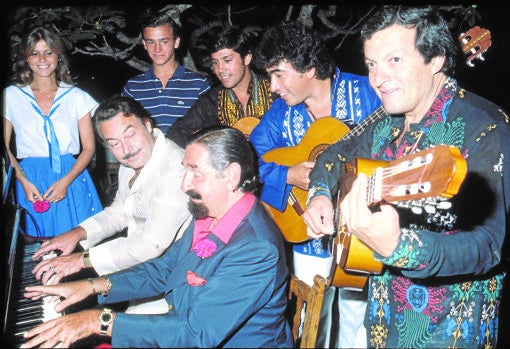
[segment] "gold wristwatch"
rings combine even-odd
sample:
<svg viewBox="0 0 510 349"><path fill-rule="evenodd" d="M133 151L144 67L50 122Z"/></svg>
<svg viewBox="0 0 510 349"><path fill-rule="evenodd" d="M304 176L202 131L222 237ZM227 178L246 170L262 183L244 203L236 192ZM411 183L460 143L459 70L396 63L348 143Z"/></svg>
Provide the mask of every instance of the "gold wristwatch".
<svg viewBox="0 0 510 349"><path fill-rule="evenodd" d="M100 314L99 319L101 326L100 333L103 337L107 335L108 326L113 322L113 317L112 310L108 308L104 308L102 313Z"/></svg>

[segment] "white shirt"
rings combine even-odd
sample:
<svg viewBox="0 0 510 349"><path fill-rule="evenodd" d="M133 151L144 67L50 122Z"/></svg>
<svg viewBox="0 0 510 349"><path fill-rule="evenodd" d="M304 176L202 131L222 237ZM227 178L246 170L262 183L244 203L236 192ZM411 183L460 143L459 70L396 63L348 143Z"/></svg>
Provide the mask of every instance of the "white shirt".
<svg viewBox="0 0 510 349"><path fill-rule="evenodd" d="M16 134L16 158L37 157L49 157L49 150L43 127L44 120L40 109L29 85L22 87L11 85L4 89L4 117L11 122ZM88 93L75 86L69 85L61 82L57 92L49 115L54 127L60 148L60 154L80 154L80 143L78 121L90 112L92 114L98 104Z"/></svg>
<svg viewBox="0 0 510 349"><path fill-rule="evenodd" d="M184 172L184 168L181 163L183 156L183 149L165 137L159 129L154 128L153 133L157 137L151 158L143 168L130 189L128 184L134 173L133 169L120 165L118 189L113 203L102 211L79 224L87 231L87 239L79 242L85 249L89 249L90 261L97 273L102 275L125 269L161 255L183 233L191 215L187 208L188 197L180 188ZM100 243L105 239L123 230L127 227L127 236Z"/></svg>

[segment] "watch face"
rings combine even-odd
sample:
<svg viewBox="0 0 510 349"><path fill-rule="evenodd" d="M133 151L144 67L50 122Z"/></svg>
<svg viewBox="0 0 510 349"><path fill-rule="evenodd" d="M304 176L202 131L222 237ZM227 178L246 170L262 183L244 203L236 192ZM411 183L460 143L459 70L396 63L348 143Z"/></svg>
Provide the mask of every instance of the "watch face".
<svg viewBox="0 0 510 349"><path fill-rule="evenodd" d="M110 313L103 312L101 315L100 319L101 323L109 324L112 320L112 314Z"/></svg>

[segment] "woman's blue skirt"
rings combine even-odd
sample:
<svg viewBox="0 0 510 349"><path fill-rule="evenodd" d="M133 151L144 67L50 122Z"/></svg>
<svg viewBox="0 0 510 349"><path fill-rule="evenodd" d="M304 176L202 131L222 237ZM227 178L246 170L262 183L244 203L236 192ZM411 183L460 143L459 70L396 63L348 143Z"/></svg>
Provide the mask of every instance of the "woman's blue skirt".
<svg viewBox="0 0 510 349"><path fill-rule="evenodd" d="M71 184L67 189L67 194L65 198L55 203L50 203L50 208L45 212L39 213L34 211L33 203L27 200L24 190L20 182L16 180L16 191L18 204L27 210L24 229L26 234L34 237L49 238L59 235L75 227L85 219L99 212L103 209L100 199L92 179L86 168ZM52 184L61 178L70 171L76 160L71 154L61 155L62 170L60 174L53 172L49 158L26 158L20 161L20 165L26 176L37 188L42 196Z"/></svg>

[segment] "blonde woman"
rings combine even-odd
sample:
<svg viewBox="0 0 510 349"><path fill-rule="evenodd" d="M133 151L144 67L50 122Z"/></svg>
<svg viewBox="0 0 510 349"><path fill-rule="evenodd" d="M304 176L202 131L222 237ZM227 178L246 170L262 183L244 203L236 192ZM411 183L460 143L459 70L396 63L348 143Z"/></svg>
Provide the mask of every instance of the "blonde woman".
<svg viewBox="0 0 510 349"><path fill-rule="evenodd" d="M17 181L16 186L18 204L26 209L31 219L27 219L25 230L28 235L38 237L50 237L58 235L70 229L88 217L102 210L102 206L93 182L86 168L95 153L95 144L91 114L97 103L90 95L73 84L67 58L64 53L64 44L58 35L41 26L30 31L23 39L18 48L12 82L4 91L4 139ZM15 135L15 150L10 148L11 139Z"/></svg>

